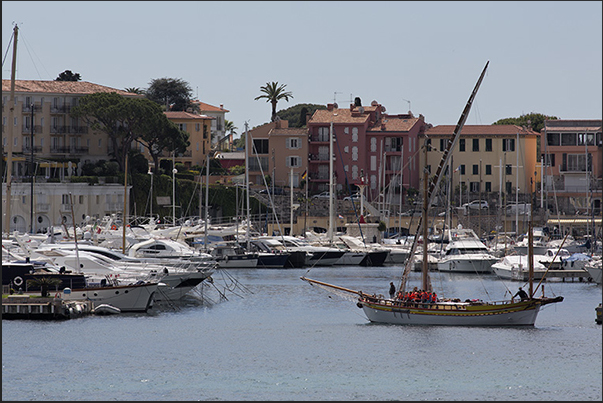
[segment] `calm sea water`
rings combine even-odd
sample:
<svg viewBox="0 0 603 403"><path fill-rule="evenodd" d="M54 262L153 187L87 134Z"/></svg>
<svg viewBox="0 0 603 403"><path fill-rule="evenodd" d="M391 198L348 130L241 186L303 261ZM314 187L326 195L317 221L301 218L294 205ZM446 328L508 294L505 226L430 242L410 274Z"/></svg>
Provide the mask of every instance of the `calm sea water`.
<svg viewBox="0 0 603 403"><path fill-rule="evenodd" d="M546 294L565 296L564 302L543 307L534 328L411 327L371 324L353 302L300 280L306 269L244 269L214 275L216 285L225 291L227 299L220 299L215 289L204 289L205 303L193 298L175 308L154 308L150 314L124 314L116 316L93 316L61 322L2 321L2 400L407 400L602 400L602 326L595 323L595 308L602 299L602 286L589 283L553 281L546 283ZM481 276L450 273L431 273L433 285L440 296L497 300L505 298L506 286L513 294L521 283L502 281L492 275ZM307 277L358 290L387 294L389 282L400 276L400 267L331 267L311 269Z"/></svg>

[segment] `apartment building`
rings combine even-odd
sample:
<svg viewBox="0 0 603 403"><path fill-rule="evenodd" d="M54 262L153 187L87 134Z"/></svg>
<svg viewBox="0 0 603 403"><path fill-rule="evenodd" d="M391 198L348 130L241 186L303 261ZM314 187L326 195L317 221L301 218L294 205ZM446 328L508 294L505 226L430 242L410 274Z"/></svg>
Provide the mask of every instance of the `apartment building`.
<svg viewBox="0 0 603 403"><path fill-rule="evenodd" d="M196 166L206 166L207 156L211 149L211 123L215 118L190 112L176 111L169 111L164 113L168 119L179 127L183 131L188 132L190 145L184 153L175 155L174 158L176 163L184 164L187 169ZM162 159L171 158L171 154L164 151L161 155ZM152 161L145 148L141 148L141 152L151 161Z"/></svg>
<svg viewBox="0 0 603 403"><path fill-rule="evenodd" d="M230 111L224 108L223 103L218 107L197 100L193 100L192 103L198 105L200 114L213 118L211 121L211 148L223 148L218 145L224 145L228 150L232 150L232 144L233 140L230 136L226 138L227 135L225 127L225 114Z"/></svg>
<svg viewBox="0 0 603 403"><path fill-rule="evenodd" d="M540 134L542 159L546 162L546 170L544 176L544 191L549 209L555 212L557 204L560 211L571 213L576 212L583 213L593 208L600 213L601 209L601 194L603 170L602 120L561 120L546 120L545 125Z"/></svg>
<svg viewBox="0 0 603 403"><path fill-rule="evenodd" d="M464 125L457 143L451 153L449 165L443 170L448 179L452 169L452 200L456 200L457 205L469 202L469 198L476 198L481 194L484 199L494 194L503 196L514 201L516 192L523 194L533 191L540 180L540 170L537 164L537 145L539 134L533 130L513 125ZM435 174L448 141L455 129L456 125L439 125L425 130L427 141L427 160L425 164L425 152L420 152L420 166L426 166L431 175ZM424 145L425 137L421 137L421 145Z"/></svg>
<svg viewBox="0 0 603 403"><path fill-rule="evenodd" d="M83 81L74 82L27 80L15 80L14 105L10 105L11 81L2 79L2 134L3 158L7 162L9 150L11 154L12 181L10 217L6 217L8 201L6 183L3 183L2 211L4 223L9 223L10 231L41 231L52 225L59 225L63 223L80 222L88 217L123 212L124 186L111 184L93 186L65 181L69 177L80 174L83 164L107 159L112 147L105 133L93 132L82 120L71 116L70 111L83 96L99 92L115 92L121 95L134 97L141 96L117 89ZM34 187L30 179L34 174L37 179ZM72 205L74 214L72 219L71 209ZM32 155L34 163L32 171Z"/></svg>
<svg viewBox="0 0 603 403"><path fill-rule="evenodd" d="M340 108L335 104L328 104L327 109L317 110L307 122L308 134L308 170L310 193L316 193L329 190L330 152L330 133L333 133L333 161L335 192L345 195L361 186L365 189L364 194L368 201L383 200L387 194L400 194L400 183L404 189L415 188L419 185L418 177L419 159L417 153L419 149L418 137L427 128L423 116L415 117L411 113L394 115L386 114L386 107L373 100L370 106L361 106L358 100L347 108ZM392 197L391 203L395 204L400 197Z"/></svg>
<svg viewBox="0 0 603 403"><path fill-rule="evenodd" d="M302 176L307 168L308 150L307 128L288 128L288 120L277 120L260 126L249 131L246 141L246 145L248 152L248 160L249 180L257 187L264 188L264 176L268 175L271 179L271 184L280 187L290 187L299 188Z"/></svg>

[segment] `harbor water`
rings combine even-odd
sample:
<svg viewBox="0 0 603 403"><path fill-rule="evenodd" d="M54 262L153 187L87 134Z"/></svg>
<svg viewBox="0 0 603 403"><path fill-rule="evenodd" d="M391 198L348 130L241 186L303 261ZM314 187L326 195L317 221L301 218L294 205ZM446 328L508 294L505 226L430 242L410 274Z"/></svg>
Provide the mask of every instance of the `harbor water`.
<svg viewBox="0 0 603 403"><path fill-rule="evenodd" d="M300 280L300 275L363 292L388 294L389 282L400 278L401 267L350 267L303 269L235 269L213 275L218 290L234 278L220 300L216 288L205 286L202 303L199 295L172 307L153 307L148 314L123 314L111 316L91 316L59 322L2 320L2 400L127 400L131 401L198 400L455 400L602 401L602 326L595 323L595 307L602 301L602 285L569 280L545 282L546 296L562 295L565 301L543 307L533 328L420 327L370 324L355 302ZM494 300L508 299L523 283L499 280L494 274L485 275L431 272L432 284L440 296Z"/></svg>

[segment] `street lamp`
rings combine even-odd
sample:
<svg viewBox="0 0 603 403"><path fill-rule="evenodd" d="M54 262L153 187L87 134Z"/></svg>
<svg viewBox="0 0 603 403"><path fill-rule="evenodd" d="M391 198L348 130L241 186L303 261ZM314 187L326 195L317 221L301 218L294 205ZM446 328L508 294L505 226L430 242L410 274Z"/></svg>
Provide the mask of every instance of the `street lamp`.
<svg viewBox="0 0 603 403"><path fill-rule="evenodd" d="M153 215L152 211L153 201L153 173L150 166L149 166L147 174L150 175L151 179L150 188L150 216L152 220Z"/></svg>

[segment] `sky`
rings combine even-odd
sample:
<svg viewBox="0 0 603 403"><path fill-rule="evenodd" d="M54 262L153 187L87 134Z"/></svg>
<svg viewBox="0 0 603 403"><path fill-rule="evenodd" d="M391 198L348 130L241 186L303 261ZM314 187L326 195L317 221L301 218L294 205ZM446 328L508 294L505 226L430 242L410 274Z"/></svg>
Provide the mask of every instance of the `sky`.
<svg viewBox="0 0 603 403"><path fill-rule="evenodd" d="M154 78L175 78L189 82L194 99L229 110L224 117L234 123L238 137L243 131L270 122L271 106L265 99L254 100L268 82L284 83L294 98L278 102L277 111L302 103L323 104L335 102L345 108L358 96L365 106L376 100L391 114L411 112L433 125L456 125L484 66L489 65L466 124L491 124L498 120L536 112L561 119L602 119L602 1L472 2L314 1L245 1L241 2L201 1L122 1L116 2L2 1L3 80L11 78L12 48L10 42L15 22L19 26L16 79L26 80L53 80L66 69L81 75L82 80L118 89L134 87L146 89Z"/></svg>

